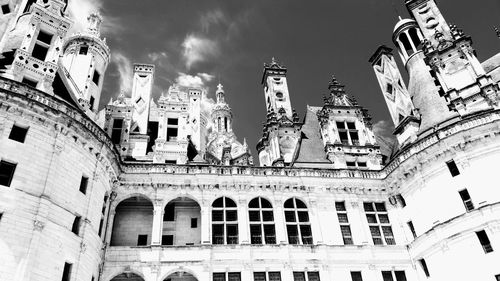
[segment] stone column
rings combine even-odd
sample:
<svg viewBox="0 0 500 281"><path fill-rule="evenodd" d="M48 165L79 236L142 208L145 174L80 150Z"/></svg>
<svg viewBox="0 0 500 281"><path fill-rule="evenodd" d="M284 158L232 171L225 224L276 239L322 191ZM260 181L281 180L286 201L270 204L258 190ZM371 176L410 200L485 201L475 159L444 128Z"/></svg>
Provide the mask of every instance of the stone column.
<svg viewBox="0 0 500 281"><path fill-rule="evenodd" d="M246 199L240 199L238 202L238 229L239 243L242 244L250 244L249 233L248 209L248 204Z"/></svg>
<svg viewBox="0 0 500 281"><path fill-rule="evenodd" d="M313 238L313 244L317 245L318 244L324 244L323 241L323 237L321 228L318 217L318 206L317 201L313 200L311 200L309 206L310 204L309 213L311 226L311 230Z"/></svg>
<svg viewBox="0 0 500 281"><path fill-rule="evenodd" d="M283 202L280 200L275 200L275 208L274 208L276 235L276 240L278 244L287 244L287 239L286 224L284 215Z"/></svg>
<svg viewBox="0 0 500 281"><path fill-rule="evenodd" d="M161 245L162 229L162 225L163 219L162 221L163 211L163 200L159 199L155 199L157 200L154 200L153 223L152 230L151 245Z"/></svg>
<svg viewBox="0 0 500 281"><path fill-rule="evenodd" d="M203 204L200 209L201 217L201 244L209 244L211 243L210 234L210 206L206 205L209 204L206 200L203 200L202 203Z"/></svg>

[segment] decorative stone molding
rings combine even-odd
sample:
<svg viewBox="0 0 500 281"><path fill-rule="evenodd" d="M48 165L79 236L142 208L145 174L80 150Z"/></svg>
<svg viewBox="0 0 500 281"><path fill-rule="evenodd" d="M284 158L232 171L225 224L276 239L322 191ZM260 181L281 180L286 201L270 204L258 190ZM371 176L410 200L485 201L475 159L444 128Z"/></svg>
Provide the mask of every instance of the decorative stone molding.
<svg viewBox="0 0 500 281"><path fill-rule="evenodd" d="M40 232L44 229L45 225L45 223L41 221L37 220L35 220L34 223L34 230L36 231L40 231Z"/></svg>

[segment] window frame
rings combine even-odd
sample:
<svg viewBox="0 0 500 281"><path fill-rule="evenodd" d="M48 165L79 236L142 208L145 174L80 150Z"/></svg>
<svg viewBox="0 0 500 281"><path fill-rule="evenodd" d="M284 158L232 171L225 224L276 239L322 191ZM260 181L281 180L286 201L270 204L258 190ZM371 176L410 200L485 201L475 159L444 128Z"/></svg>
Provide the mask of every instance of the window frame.
<svg viewBox="0 0 500 281"><path fill-rule="evenodd" d="M344 120L342 121L335 121L335 124L337 129L337 133L339 137L339 141L344 145L358 146L360 145L359 132L355 121L350 121ZM342 136L341 138L341 133L345 133L347 137L347 142L343 141ZM353 140L353 134L356 134L357 138L357 140ZM354 128L350 128L349 124L354 124ZM340 127L339 124L343 124L343 128Z"/></svg>
<svg viewBox="0 0 500 281"><path fill-rule="evenodd" d="M335 204L335 209L337 213L337 216L341 233L344 244L345 245L354 245L353 237L348 214L346 207L345 201L336 201ZM345 228L344 229L348 229L350 235L344 235L343 226ZM341 221L341 216L342 216L345 215L346 221Z"/></svg>
<svg viewBox="0 0 500 281"><path fill-rule="evenodd" d="M365 201L367 202L363 202L363 208L365 212L366 217L373 244L376 245L396 245L396 241L390 220L388 211L385 202ZM372 228L377 228L380 236L374 237L374 233L372 232ZM392 235L392 237L385 234L384 232L384 228L388 228ZM380 218L381 214L387 217L387 222L381 222ZM383 204L384 211L378 210L377 207L378 204ZM369 216L374 216L377 222L370 222ZM372 211L366 209L366 205L370 203ZM383 243L376 243L375 239L379 238Z"/></svg>
<svg viewBox="0 0 500 281"><path fill-rule="evenodd" d="M213 201L211 208L211 225L212 223L211 235L212 245L232 245L239 244L239 238L238 215L238 207L235 201L228 197L222 196ZM215 240L217 239L221 239L220 235L216 238L214 232L215 226L222 226L222 240ZM214 212L222 212L222 220L214 221ZM229 227L236 227L236 236L230 236L228 232ZM230 212L235 212L235 220L227 221L227 214ZM217 200L222 199L223 204L222 207L214 206ZM233 203L235 207L228 206L228 201Z"/></svg>
<svg viewBox="0 0 500 281"><path fill-rule="evenodd" d="M5 175L7 180L6 181L4 185L1 181L0 181L0 185L8 187L10 187L12 183L15 172L17 168L17 163L16 163L2 159L0 161L0 174L2 174L3 167L1 166L5 165L8 166L10 170L8 174L7 172ZM4 175L0 176L0 180L4 177L2 176Z"/></svg>
<svg viewBox="0 0 500 281"><path fill-rule="evenodd" d="M483 230L476 231L476 235L486 255L487 254L493 252L494 252L494 250L491 244L491 239L490 241L488 234L485 232L487 231L483 229Z"/></svg>
<svg viewBox="0 0 500 281"><path fill-rule="evenodd" d="M54 34L52 34L41 29L39 29L37 35L35 42L32 49L31 56L36 59L42 61L46 61L47 57L49 53L50 49L54 36ZM48 43L40 39L40 34L50 36L50 42ZM44 50L43 59L42 57L38 57L38 54L35 55L35 51L36 49L40 51L43 49Z"/></svg>
<svg viewBox="0 0 500 281"><path fill-rule="evenodd" d="M268 244L275 245L277 244L274 210L270 201L264 198L259 196L254 198L249 202L248 207L248 211L249 215L248 219L249 223L250 239L250 243L254 245L264 245ZM252 226L258 226L260 229L260 243L254 242L252 230ZM274 233L274 243L272 241L273 235L267 235L266 226L271 226ZM251 221L251 212L258 212L259 220ZM271 212L272 216L272 220L268 221L264 219L264 212ZM251 207L250 204L256 199L258 203L258 207ZM272 207L263 207L263 201L270 205ZM268 236L271 239L268 243Z"/></svg>
<svg viewBox="0 0 500 281"><path fill-rule="evenodd" d="M82 194L86 195L86 194L88 187L89 177L82 175L80 183L79 190Z"/></svg>
<svg viewBox="0 0 500 281"><path fill-rule="evenodd" d="M285 218L286 232L287 236L288 244L297 245L313 245L314 242L312 232L312 226L310 221L309 212L306 204L301 200L295 197L293 197L286 200L283 205L284 214ZM297 238L296 236L297 241L291 241L289 231L289 226L295 226L297 231ZM302 231L302 226L309 228L309 232L311 233L310 237L303 236ZM299 212L306 212L307 216L307 221L300 221ZM293 212L294 217L294 221L288 221L287 212ZM286 203L292 199L293 204L293 208L285 207ZM297 208L297 201L300 201L306 208Z"/></svg>
<svg viewBox="0 0 500 281"><path fill-rule="evenodd" d="M9 134L9 139L20 143L25 143L27 134L29 130L29 126L22 126L14 123L11 128L11 130Z"/></svg>

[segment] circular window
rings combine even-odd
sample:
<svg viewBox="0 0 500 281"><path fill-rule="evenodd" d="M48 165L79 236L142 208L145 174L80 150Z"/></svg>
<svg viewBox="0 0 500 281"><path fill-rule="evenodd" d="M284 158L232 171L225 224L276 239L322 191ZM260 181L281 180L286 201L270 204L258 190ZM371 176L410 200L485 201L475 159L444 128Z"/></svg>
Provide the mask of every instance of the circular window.
<svg viewBox="0 0 500 281"><path fill-rule="evenodd" d="M280 100L282 100L284 96L282 92L277 92L276 94L276 98Z"/></svg>

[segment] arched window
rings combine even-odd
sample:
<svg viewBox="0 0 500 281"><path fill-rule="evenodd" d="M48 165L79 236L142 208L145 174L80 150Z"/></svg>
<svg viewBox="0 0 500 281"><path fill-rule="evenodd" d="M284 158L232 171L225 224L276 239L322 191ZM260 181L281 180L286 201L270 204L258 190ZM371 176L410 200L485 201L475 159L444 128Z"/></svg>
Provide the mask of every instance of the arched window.
<svg viewBox="0 0 500 281"><path fill-rule="evenodd" d="M236 203L232 200L226 197L220 197L213 202L212 207L212 244L238 244L238 225L237 208Z"/></svg>
<svg viewBox="0 0 500 281"><path fill-rule="evenodd" d="M403 46L406 51L406 53L408 56L412 54L413 52L413 50L407 35L405 34L407 33L402 33L399 38Z"/></svg>
<svg viewBox="0 0 500 281"><path fill-rule="evenodd" d="M249 203L249 216L251 239L251 244L276 244L276 239L274 219L272 204L267 200L260 197L252 199Z"/></svg>
<svg viewBox="0 0 500 281"><path fill-rule="evenodd" d="M417 49L417 50L421 49L421 41L418 35L418 32L416 28L413 28L409 30L409 32L410 38L414 45Z"/></svg>
<svg viewBox="0 0 500 281"><path fill-rule="evenodd" d="M312 239L311 226L309 221L309 217L307 207L304 202L298 199L294 198L289 198L284 204L286 225L287 229L288 239L289 244L312 244Z"/></svg>

